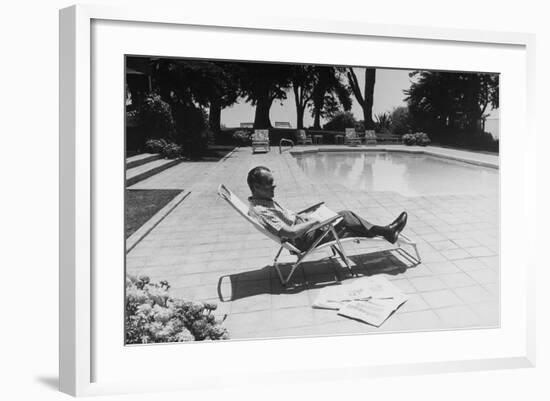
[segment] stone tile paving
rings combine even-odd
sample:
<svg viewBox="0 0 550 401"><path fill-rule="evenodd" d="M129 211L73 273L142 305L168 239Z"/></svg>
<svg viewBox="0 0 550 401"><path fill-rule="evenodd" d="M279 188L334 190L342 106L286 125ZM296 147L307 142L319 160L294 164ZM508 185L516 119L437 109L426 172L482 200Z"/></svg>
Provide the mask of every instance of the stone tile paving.
<svg viewBox="0 0 550 401"><path fill-rule="evenodd" d="M187 299L218 302L218 316L227 316L225 323L232 338L266 338L286 336L326 335L408 330L424 330L495 326L499 324L499 237L498 198L490 195L467 195L406 197L394 192L362 192L340 186L314 184L307 178L289 153L279 154L275 147L267 154L252 154L250 148L240 148L221 162L183 163L133 186L137 188L184 188L192 193L127 255L127 272L131 274L148 274L154 281L168 280L173 294ZM281 286L277 274L271 266L277 245L257 231L217 196L217 185L224 183L244 200L250 194L245 180L248 171L256 165L266 165L273 170L277 183L276 196L281 203L292 209L298 210L322 200L333 210L350 209L376 223L385 224L404 209L409 213L409 221L404 233L417 240L423 264L409 269L388 251L381 241L374 244L348 245L358 275L384 274L412 298L379 328L338 316L334 311L313 309L311 305L321 287L334 279L334 264L324 258L329 255L319 252L295 272L293 280L295 286L287 289ZM281 260L287 268L294 259L284 255ZM487 161L496 160L494 155L474 155ZM342 270L343 282L350 282L355 278L345 278Z"/></svg>

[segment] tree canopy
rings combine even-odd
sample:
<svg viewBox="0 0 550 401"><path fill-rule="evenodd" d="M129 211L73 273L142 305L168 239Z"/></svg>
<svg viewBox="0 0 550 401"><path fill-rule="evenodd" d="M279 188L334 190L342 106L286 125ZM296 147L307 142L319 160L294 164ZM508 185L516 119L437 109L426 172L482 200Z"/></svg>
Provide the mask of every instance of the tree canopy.
<svg viewBox="0 0 550 401"><path fill-rule="evenodd" d="M466 130L474 132L481 130L488 107L499 108L499 74L477 73L466 73L427 71L414 71L409 75L417 80L411 84L410 89L404 91L413 122L417 128L429 131L448 129Z"/></svg>
<svg viewBox="0 0 550 401"><path fill-rule="evenodd" d="M286 90L291 86L292 66L284 64L250 63L238 63L240 92L251 104L256 106L254 122L254 128L260 129L267 128L271 128L269 113L273 101L277 99L282 100L287 98Z"/></svg>

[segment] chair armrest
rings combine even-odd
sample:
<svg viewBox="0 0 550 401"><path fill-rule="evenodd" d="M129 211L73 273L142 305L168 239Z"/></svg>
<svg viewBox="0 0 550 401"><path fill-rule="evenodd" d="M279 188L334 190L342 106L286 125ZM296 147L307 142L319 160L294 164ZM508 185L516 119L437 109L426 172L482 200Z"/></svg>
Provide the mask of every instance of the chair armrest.
<svg viewBox="0 0 550 401"><path fill-rule="evenodd" d="M316 209L320 206L324 204L324 202L320 202L305 209L300 211L296 214L299 214L297 215L309 212Z"/></svg>

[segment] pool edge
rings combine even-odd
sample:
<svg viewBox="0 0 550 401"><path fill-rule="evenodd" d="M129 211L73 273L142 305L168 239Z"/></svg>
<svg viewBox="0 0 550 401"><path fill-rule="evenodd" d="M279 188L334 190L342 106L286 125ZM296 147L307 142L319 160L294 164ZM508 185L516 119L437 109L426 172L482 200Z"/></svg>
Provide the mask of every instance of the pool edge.
<svg viewBox="0 0 550 401"><path fill-rule="evenodd" d="M499 170L499 163L478 160L457 155L455 156L443 153L437 152L437 150L432 148L428 149L408 149L383 146L373 146L369 147L365 146L350 147L334 146L328 146L326 147L311 147L299 149L294 149L289 152L292 156L304 154L310 154L324 152L390 152L416 154L423 154L449 160L457 161L478 166L490 168ZM468 151L460 150L462 152L466 152Z"/></svg>

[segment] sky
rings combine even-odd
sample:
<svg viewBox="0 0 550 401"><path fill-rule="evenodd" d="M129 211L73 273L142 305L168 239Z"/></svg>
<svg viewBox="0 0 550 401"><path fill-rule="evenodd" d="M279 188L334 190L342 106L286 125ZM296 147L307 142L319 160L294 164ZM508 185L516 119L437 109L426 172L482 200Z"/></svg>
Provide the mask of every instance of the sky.
<svg viewBox="0 0 550 401"><path fill-rule="evenodd" d="M405 106L403 90L410 87L411 80L408 75L412 71L408 70L382 69L377 69L374 94L373 116L385 112L390 112L394 107ZM238 127L241 122L253 122L254 118L254 107L242 100L239 103L222 110L221 123L228 127ZM290 122L292 127L296 127L296 114L294 96L291 89L287 94L287 99L282 102L278 101L274 101L270 111L270 118L273 125L278 121L285 122ZM357 120L363 120L363 115L362 110L352 94L352 112ZM363 68L355 68L360 87L363 89L365 76ZM304 118L304 124L306 127L313 124L313 119L310 113L306 111Z"/></svg>

